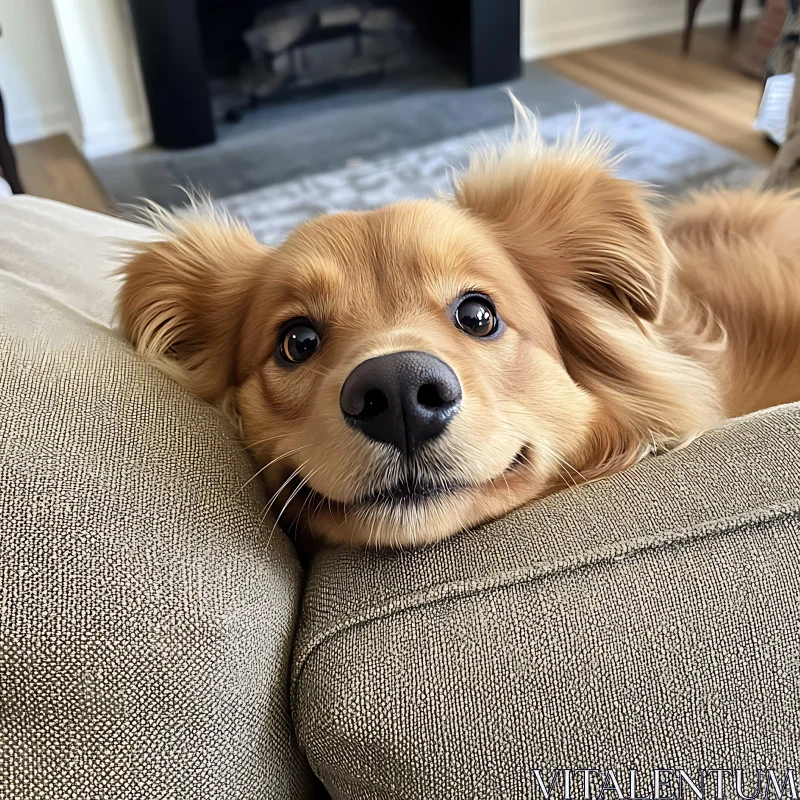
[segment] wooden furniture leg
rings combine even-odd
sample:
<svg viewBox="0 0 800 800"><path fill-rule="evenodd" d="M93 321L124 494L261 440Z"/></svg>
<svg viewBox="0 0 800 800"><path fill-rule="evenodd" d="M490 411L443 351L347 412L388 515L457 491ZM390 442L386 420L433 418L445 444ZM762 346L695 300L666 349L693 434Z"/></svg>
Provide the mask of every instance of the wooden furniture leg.
<svg viewBox="0 0 800 800"><path fill-rule="evenodd" d="M682 44L682 51L686 54L689 50L695 17L702 0L687 0L685 25L683 33Z"/></svg>
<svg viewBox="0 0 800 800"><path fill-rule="evenodd" d="M739 32L741 23L741 17L743 5L743 0L731 0L731 8L730 31L733 35Z"/></svg>
<svg viewBox="0 0 800 800"><path fill-rule="evenodd" d="M11 188L13 194L22 194L24 191L20 180L18 174L15 156L7 137L5 119L5 111L2 96L0 92L0 172Z"/></svg>

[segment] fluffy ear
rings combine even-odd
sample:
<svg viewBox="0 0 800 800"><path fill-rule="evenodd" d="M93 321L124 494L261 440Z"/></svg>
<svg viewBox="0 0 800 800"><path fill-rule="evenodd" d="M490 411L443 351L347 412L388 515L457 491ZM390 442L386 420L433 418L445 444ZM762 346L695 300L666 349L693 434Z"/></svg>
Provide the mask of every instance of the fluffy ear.
<svg viewBox="0 0 800 800"><path fill-rule="evenodd" d="M673 260L650 211L644 191L639 185L613 177L608 145L594 138L546 147L537 133L535 124L525 108L518 107L517 126L512 144L502 153L493 150L472 156L468 171L459 179L455 195L458 205L485 220L542 296L576 286L594 291L646 321L656 320L662 307Z"/></svg>
<svg viewBox="0 0 800 800"><path fill-rule="evenodd" d="M130 258L121 270L124 280L119 299L119 312L124 333L142 354L150 356L167 356L174 359L180 369L180 376L192 392L209 401L220 400L226 388L236 382L238 342L251 288L269 250L257 241L245 226L219 214L199 213L185 217L173 215L158 209L147 217L164 239L130 245Z"/></svg>

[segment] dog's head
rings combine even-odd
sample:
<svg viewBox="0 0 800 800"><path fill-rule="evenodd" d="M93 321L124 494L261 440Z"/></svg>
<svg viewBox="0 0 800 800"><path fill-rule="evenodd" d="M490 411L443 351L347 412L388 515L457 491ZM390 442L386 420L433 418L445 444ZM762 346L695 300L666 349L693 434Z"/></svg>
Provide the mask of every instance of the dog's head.
<svg viewBox="0 0 800 800"><path fill-rule="evenodd" d="M547 151L531 140L515 143L506 153L477 158L459 183L454 200L407 202L372 211L325 216L302 225L276 250L258 244L245 228L229 221L172 219L166 240L142 246L127 267L120 308L126 334L145 353L172 357L189 388L206 400L225 403L239 418L245 439L263 470L276 514L327 542L349 545L408 545L433 541L555 490L633 463L653 443L671 442L707 424L713 401L700 373L667 341L659 326L673 262L637 186L612 177L596 144Z"/></svg>

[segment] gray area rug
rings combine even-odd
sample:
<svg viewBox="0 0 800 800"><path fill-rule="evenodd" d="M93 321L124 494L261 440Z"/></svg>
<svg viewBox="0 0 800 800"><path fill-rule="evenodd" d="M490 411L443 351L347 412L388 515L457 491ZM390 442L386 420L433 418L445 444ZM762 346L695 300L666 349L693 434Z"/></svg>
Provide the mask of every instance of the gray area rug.
<svg viewBox="0 0 800 800"><path fill-rule="evenodd" d="M453 170L466 164L469 152L488 143L501 145L510 138L511 126L500 126L478 133L463 135L371 160L352 163L345 167L288 181L226 198L216 203L247 222L259 239L268 244L279 243L291 229L307 219L325 213L373 208L402 199L427 197L449 188ZM704 186L743 186L751 184L763 174L763 169L750 160L688 131L613 103L607 103L582 110L580 117L580 133L598 131L612 140L615 152L626 153L616 172L622 177L652 184L664 196L677 196ZM549 143L571 133L575 128L576 112L569 112L546 117L540 121L540 132Z"/></svg>
<svg viewBox="0 0 800 800"><path fill-rule="evenodd" d="M206 147L175 151L153 147L94 160L92 165L111 197L119 203L134 203L146 197L168 208L186 201L179 187L192 185L218 199L308 175L341 168L353 157L375 159L403 149L419 147L504 124L509 118L509 102L498 86L465 87L462 79L433 64L416 76L387 77L369 85L350 86L347 90L271 104L247 114L239 124L217 123L218 142ZM509 85L521 102L539 112L542 117L604 104L607 100L536 63L525 64L522 77Z"/></svg>

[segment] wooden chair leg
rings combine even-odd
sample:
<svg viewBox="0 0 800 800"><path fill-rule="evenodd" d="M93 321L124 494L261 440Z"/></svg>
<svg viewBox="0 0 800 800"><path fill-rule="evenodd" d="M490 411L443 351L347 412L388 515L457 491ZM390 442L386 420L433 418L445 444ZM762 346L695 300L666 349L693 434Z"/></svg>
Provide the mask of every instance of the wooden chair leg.
<svg viewBox="0 0 800 800"><path fill-rule="evenodd" d="M696 14L702 0L687 0L686 11L686 19L683 33L682 48L683 53L687 53L689 50L694 22Z"/></svg>
<svg viewBox="0 0 800 800"><path fill-rule="evenodd" d="M2 95L0 92L0 173L8 183L11 189L13 194L20 194L25 193L18 175L15 156L7 137L5 122L5 113Z"/></svg>
<svg viewBox="0 0 800 800"><path fill-rule="evenodd" d="M743 0L731 0L731 8L730 31L733 34L738 33L740 29L742 9L743 7Z"/></svg>

